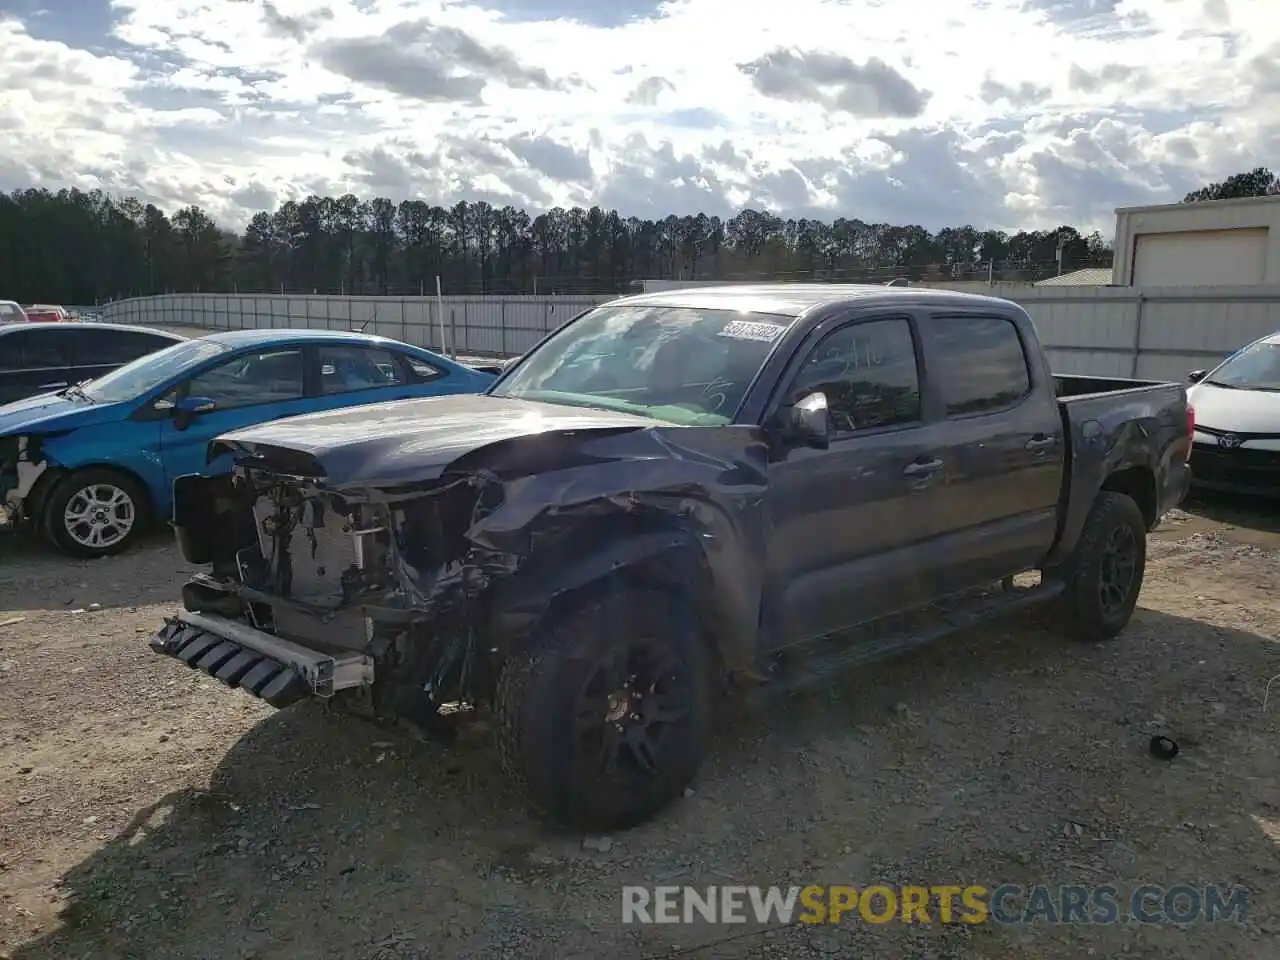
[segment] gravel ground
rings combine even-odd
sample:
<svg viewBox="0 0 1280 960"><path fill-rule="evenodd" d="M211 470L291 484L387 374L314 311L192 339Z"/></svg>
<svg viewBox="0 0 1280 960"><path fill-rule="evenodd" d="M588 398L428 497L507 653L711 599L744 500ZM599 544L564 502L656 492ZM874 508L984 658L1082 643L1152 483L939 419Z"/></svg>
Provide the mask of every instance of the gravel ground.
<svg viewBox="0 0 1280 960"><path fill-rule="evenodd" d="M1122 638L1101 647L1072 646L1031 618L959 637L767 712L739 711L724 728L694 792L657 820L627 834L587 839L545 829L514 805L488 749L411 744L309 705L278 713L147 651L146 640L177 597L182 562L163 536L118 559L80 564L13 543L0 561L0 957L45 960L160 958L167 960L654 957L1070 958L1122 956L1273 958L1280 935L1280 899L1273 889L1280 861L1280 680L1263 710L1266 681L1280 672L1279 518L1193 507L1157 531L1139 612ZM1247 921L1210 926L845 924L824 927L624 926L620 921L620 885L870 883L912 884L1162 884L1223 882L1252 889ZM1178 739L1182 752L1169 763L1149 757L1148 740L1159 731Z"/></svg>

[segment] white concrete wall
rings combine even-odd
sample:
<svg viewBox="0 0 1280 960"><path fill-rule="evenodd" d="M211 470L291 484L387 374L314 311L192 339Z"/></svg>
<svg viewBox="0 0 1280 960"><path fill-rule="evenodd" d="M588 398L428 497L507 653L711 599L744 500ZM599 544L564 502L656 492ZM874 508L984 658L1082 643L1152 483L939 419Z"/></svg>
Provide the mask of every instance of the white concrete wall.
<svg viewBox="0 0 1280 960"><path fill-rule="evenodd" d="M1056 372L1128 377L1181 379L1191 369L1209 367L1248 341L1280 328L1280 285L1219 288L1030 287L1024 284L996 284L983 292L1017 301L1031 314ZM217 329L300 327L364 330L440 350L440 316L434 298L357 298L289 296L231 296L194 294L123 300L104 307L104 320ZM462 354L512 355L522 352L548 332L589 307L613 297L518 297L444 297L445 347Z"/></svg>
<svg viewBox="0 0 1280 960"><path fill-rule="evenodd" d="M1267 234L1262 275L1256 282L1263 285L1280 285L1280 196L1126 208L1118 209L1114 249L1113 284L1127 286L1134 276L1135 253L1138 236L1219 231L1266 230ZM1230 283L1230 279L1225 271L1217 283ZM1211 259L1217 256L1204 245L1206 251L1203 256ZM1213 264L1202 264L1199 272L1203 273ZM1230 246L1230 241L1225 233L1221 239ZM1195 282L1213 283L1212 278Z"/></svg>
<svg viewBox="0 0 1280 960"><path fill-rule="evenodd" d="M1032 316L1056 372L1161 379L1180 379L1192 369L1210 367L1245 343L1280 328L1280 286L1226 288L1041 288L1014 297Z"/></svg>

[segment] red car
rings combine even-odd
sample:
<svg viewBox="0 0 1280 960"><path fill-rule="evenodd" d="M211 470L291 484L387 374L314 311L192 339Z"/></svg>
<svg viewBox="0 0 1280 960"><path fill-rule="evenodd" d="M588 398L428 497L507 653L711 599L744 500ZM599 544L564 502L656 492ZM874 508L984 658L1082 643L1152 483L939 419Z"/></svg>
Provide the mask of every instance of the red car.
<svg viewBox="0 0 1280 960"><path fill-rule="evenodd" d="M28 321L33 322L68 322L72 319L67 309L56 305L34 304L24 308Z"/></svg>

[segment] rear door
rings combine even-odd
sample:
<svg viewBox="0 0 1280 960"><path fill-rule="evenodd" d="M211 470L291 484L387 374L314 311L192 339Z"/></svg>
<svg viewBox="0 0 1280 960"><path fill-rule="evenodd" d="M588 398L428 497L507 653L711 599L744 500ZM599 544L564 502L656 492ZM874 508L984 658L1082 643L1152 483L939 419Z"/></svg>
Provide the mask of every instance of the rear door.
<svg viewBox="0 0 1280 960"><path fill-rule="evenodd" d="M415 359L412 369L403 355L387 348L344 343L328 344L322 343L311 348L314 352L317 384L312 409L320 411L427 395L432 392L425 385L444 377L444 373Z"/></svg>
<svg viewBox="0 0 1280 960"><path fill-rule="evenodd" d="M0 402L8 402L64 388L72 383L70 340L63 329L18 329L14 328L0 337Z"/></svg>
<svg viewBox="0 0 1280 960"><path fill-rule="evenodd" d="M1023 329L1013 318L995 313L953 315L934 313L924 316L925 350L945 424L946 478L934 536L941 565L935 571L940 589L959 590L1036 566L1054 541L1065 451L1064 431L1049 373L1038 360L1038 347L1029 329Z"/></svg>
<svg viewBox="0 0 1280 960"><path fill-rule="evenodd" d="M929 532L934 501L942 478L942 429L928 423L916 325L911 315L891 315L863 317L837 326L802 348L803 359L787 377L778 405L792 404L815 390L827 394L831 440L829 449L790 448L771 464L769 480L770 551L771 615L788 641L804 640L915 605L921 592L916 555Z"/></svg>

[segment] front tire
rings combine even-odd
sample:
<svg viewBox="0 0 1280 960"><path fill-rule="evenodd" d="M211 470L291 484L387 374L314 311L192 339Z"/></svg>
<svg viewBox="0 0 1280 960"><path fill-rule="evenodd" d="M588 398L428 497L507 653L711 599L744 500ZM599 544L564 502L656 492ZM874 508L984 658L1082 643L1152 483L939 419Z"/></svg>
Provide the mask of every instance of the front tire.
<svg viewBox="0 0 1280 960"><path fill-rule="evenodd" d="M1119 634L1129 622L1141 591L1145 570L1147 525L1141 510L1132 497L1112 491L1102 491L1093 504L1076 548L1061 572L1066 586L1065 602L1067 627L1070 634L1080 640L1098 642L1110 639Z"/></svg>
<svg viewBox="0 0 1280 960"><path fill-rule="evenodd" d="M150 521L150 509L145 490L128 475L108 468L91 468L74 472L60 480L50 492L44 506L43 526L47 537L62 551L73 556L89 559L116 554L131 547Z"/></svg>
<svg viewBox="0 0 1280 960"><path fill-rule="evenodd" d="M586 831L625 829L649 819L681 795L698 771L708 737L710 701L710 656L693 612L675 596L656 590L623 586L603 596L594 596L550 621L534 638L529 648L507 661L500 678L495 702L497 749L503 769L529 805L546 818Z"/></svg>

